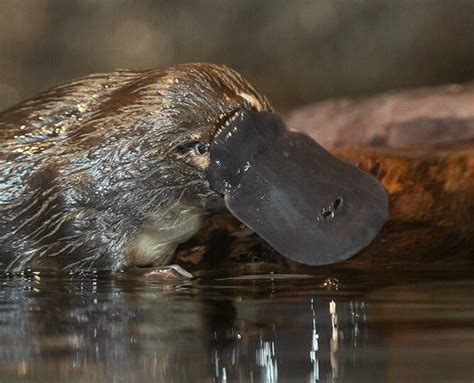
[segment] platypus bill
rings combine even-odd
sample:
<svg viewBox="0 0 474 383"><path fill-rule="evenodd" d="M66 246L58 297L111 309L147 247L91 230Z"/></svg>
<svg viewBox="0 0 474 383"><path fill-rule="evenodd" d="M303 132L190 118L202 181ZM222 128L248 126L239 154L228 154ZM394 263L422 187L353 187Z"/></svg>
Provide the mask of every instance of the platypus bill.
<svg viewBox="0 0 474 383"><path fill-rule="evenodd" d="M264 239L279 252L292 260L311 265L322 265L346 260L369 244L377 235L388 216L387 198L383 187L373 177L334 157L306 135L289 131L265 98L237 73L227 67L208 64L186 64L163 70L124 71L92 76L54 88L7 110L0 115L1 194L0 199L0 270L17 273L25 269L116 270L129 266L164 265L169 263L178 244L185 242L200 229L209 202L220 198L232 214Z"/></svg>

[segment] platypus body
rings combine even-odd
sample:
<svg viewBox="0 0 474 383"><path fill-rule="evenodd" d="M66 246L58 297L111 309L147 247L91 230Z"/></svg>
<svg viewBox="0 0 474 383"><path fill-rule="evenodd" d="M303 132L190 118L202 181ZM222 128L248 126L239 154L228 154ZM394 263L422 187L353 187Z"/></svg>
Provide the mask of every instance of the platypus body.
<svg viewBox="0 0 474 383"><path fill-rule="evenodd" d="M97 270L117 270L130 266L165 265L169 263L177 246L191 238L201 227L210 205L222 205L282 254L296 261L312 265L327 264L347 259L369 244L380 230L388 215L387 199L383 188L372 176L334 157L306 135L289 131L272 109L267 99L234 71L226 67L208 64L188 64L160 70L122 71L90 76L49 90L3 112L0 118L0 270L15 273L26 269Z"/></svg>
<svg viewBox="0 0 474 383"><path fill-rule="evenodd" d="M62 268L74 270L115 269L128 265L166 264L177 244L190 238L200 228L206 199L213 193L206 184L204 170L209 159L207 144L218 123L228 115L250 103L260 110L271 110L267 100L232 70L212 65L186 65L166 70L122 71L92 76L49 90L6 111L0 116L1 166L0 268L5 271L18 271L28 268Z"/></svg>

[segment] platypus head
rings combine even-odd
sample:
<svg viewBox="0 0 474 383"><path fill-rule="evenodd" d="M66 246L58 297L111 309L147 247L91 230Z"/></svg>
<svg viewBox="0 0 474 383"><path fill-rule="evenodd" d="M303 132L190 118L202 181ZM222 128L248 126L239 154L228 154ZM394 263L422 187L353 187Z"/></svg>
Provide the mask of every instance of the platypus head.
<svg viewBox="0 0 474 383"><path fill-rule="evenodd" d="M388 216L386 192L375 179L357 168L337 159L306 135L289 131L282 120L274 113L268 101L237 73L223 66L195 64L176 67L161 75L161 102L155 104L155 128L158 133L148 143L149 147L160 151L163 160L168 162L166 175L170 182L182 182L177 198L182 198L180 209L196 204L205 208L214 205L221 200L233 215L263 238L277 250L288 258L311 265L329 264L347 259L366 246L374 239Z"/></svg>

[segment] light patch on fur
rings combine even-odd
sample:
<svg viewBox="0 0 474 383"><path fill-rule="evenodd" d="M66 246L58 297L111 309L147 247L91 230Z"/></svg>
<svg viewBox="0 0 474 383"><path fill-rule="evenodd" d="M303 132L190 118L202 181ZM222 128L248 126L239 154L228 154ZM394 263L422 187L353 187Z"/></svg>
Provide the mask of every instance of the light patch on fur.
<svg viewBox="0 0 474 383"><path fill-rule="evenodd" d="M182 160L191 165L198 168L202 169L206 169L209 167L210 163L210 154L208 153L204 155L198 154L194 151L193 150L189 150L189 151L179 156Z"/></svg>
<svg viewBox="0 0 474 383"><path fill-rule="evenodd" d="M258 111L262 111L263 109L263 107L256 97L248 93L244 92L238 92L237 94L249 103L254 109Z"/></svg>
<svg viewBox="0 0 474 383"><path fill-rule="evenodd" d="M210 155L202 156L194 156L193 160L192 158L192 163L196 166L202 169L206 169L209 167L210 163Z"/></svg>
<svg viewBox="0 0 474 383"><path fill-rule="evenodd" d="M126 258L127 265L143 266L150 265L165 265L170 262L176 248L179 244L185 242L198 232L202 225L205 212L201 208L195 207L184 206L180 203L176 203L165 211L154 216L149 219L147 224L144 225L129 247Z"/></svg>

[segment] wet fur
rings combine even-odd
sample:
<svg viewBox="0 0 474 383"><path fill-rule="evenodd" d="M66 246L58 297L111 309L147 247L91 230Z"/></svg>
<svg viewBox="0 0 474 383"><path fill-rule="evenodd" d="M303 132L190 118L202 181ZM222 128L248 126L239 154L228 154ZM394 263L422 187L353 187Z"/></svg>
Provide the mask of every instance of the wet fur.
<svg viewBox="0 0 474 383"><path fill-rule="evenodd" d="M189 215L178 225L182 231L162 240L169 244L159 251L161 238L155 234L169 224L165 211L178 204L194 211L197 216L202 215L204 201L212 193L205 178L201 163L181 154L178 148L185 143L195 140L209 143L222 117L249 103L258 109L271 110L268 101L235 72L223 66L204 64L188 64L162 70L122 71L90 76L52 89L0 113L0 270L14 272L26 269L115 270L131 264L162 264L168 262L177 244L193 235L199 225L191 219L192 223L186 226ZM147 256L139 253L145 245Z"/></svg>

